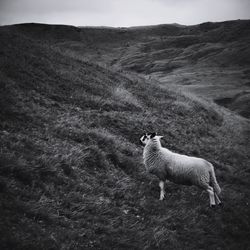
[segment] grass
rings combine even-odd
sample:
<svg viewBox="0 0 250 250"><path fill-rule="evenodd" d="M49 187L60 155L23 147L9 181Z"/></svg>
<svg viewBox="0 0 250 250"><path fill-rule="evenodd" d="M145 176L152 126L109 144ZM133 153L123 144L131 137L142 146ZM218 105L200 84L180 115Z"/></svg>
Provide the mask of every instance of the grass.
<svg viewBox="0 0 250 250"><path fill-rule="evenodd" d="M0 61L1 71L0 84L1 88L0 97L0 147L1 151L0 164L0 215L0 241L1 249L179 249L247 249L249 244L248 234L250 229L249 196L249 121L194 95L161 85L160 83L131 72L121 70L117 72L111 68L98 65L72 53L65 53L55 39L65 37L64 28L56 29L55 37L49 41L17 27L1 27ZM164 136L163 145L174 151L205 158L215 165L219 183L223 188L222 197L225 206L213 210L208 207L208 195L196 188L168 184L166 201L158 201L159 192L157 179L145 172L142 160L142 149L138 142L143 131L156 131Z"/></svg>

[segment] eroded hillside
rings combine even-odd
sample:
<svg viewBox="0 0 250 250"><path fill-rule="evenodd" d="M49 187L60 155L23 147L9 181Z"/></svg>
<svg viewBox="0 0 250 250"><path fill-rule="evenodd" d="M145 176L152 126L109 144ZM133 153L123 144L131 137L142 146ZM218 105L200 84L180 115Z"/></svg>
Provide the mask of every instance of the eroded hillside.
<svg viewBox="0 0 250 250"><path fill-rule="evenodd" d="M187 27L177 26L146 27L126 29L88 28L28 24L0 27L0 131L1 141L0 174L1 218L0 223L1 249L187 249L224 249L247 248L249 244L248 233L250 229L249 196L249 121L188 91L164 83L159 76L165 72L165 77L171 76L174 70L145 72L146 56L161 59L161 47L168 40L161 31L166 29L173 36L181 35ZM166 201L159 202L158 180L144 172L142 161L142 149L138 142L143 131L156 131L164 136L163 145L174 151L205 158L215 165L219 183L222 187L224 206L214 210L208 208L208 195L194 187L187 187L168 184ZM154 53L145 53L150 39L153 47L159 46L160 50ZM132 57L138 55L142 48L146 49L141 63ZM136 67L142 67L142 71L132 67L132 60ZM196 40L188 33L190 41ZM245 60L243 68L249 63ZM227 41L233 38L226 36Z"/></svg>

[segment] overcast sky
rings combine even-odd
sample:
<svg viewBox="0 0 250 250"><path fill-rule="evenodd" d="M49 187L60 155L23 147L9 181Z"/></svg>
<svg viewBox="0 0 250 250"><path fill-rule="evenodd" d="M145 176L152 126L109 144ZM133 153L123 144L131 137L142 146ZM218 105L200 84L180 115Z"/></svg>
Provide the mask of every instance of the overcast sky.
<svg viewBox="0 0 250 250"><path fill-rule="evenodd" d="M250 19L250 0L36 0L0 0L0 25L29 22L34 22L56 24L68 24L78 26L112 26L117 27L130 26L147 25L169 23L178 23L187 25L210 21L220 21L238 19Z"/></svg>

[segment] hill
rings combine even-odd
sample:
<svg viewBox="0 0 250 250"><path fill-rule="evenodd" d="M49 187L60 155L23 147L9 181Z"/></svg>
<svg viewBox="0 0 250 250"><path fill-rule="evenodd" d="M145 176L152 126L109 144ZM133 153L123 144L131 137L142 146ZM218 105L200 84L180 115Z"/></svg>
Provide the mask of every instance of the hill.
<svg viewBox="0 0 250 250"><path fill-rule="evenodd" d="M217 99L230 98L227 100L233 100L240 95L247 94L239 107L235 109L233 104L227 105L228 108L249 119L249 77L250 51L249 47L250 37L250 20L238 20L216 23L210 22L192 26L183 26L174 24L125 28L95 27L81 27L79 28L67 26L45 26L41 24L31 24L19 25L16 28L31 38L49 42L60 51L68 56L76 57L100 64L105 67L111 67L116 70L132 71L154 79L158 81L165 86L173 85L186 91L218 103Z"/></svg>
<svg viewBox="0 0 250 250"><path fill-rule="evenodd" d="M250 229L249 192L249 120L221 106L212 101L216 93L216 102L246 116L244 106L248 101L248 96L240 94L229 102L220 100L227 97L217 93L218 89L228 78L228 72L237 79L244 79L230 91L235 94L234 89L247 92L242 86L249 80L247 68L249 58L239 56L248 53L248 47L239 55L248 38L248 21L235 21L230 23L202 24L195 27L170 25L126 28L82 28L58 25L26 24L0 27L0 137L1 152L0 161L0 241L1 249L199 249L247 249L249 244L248 234ZM159 202L158 179L146 174L142 162L142 149L138 142L143 131L156 131L164 136L163 145L174 151L205 158L215 165L218 181L223 189L222 198L224 206L214 210L209 208L207 194L195 188L168 184L166 201ZM213 59L220 56L227 62L229 53L207 54L207 60L198 53L193 44L198 38L207 39L202 52L209 41L234 45L235 61L230 65L213 64ZM217 88L210 100L208 93L201 95L201 87L189 92L187 82L198 78L197 73L192 77L191 72L198 69L206 70L206 80L219 75ZM171 60L169 68L163 67L161 61ZM240 31L236 41L232 28ZM189 49L194 58L189 55L181 59ZM173 84L166 84L170 76ZM173 67L173 59L179 67ZM174 78L175 72L184 72L179 74ZM147 65L155 63L155 68ZM178 64L183 60L183 66ZM195 95L195 90L200 96Z"/></svg>

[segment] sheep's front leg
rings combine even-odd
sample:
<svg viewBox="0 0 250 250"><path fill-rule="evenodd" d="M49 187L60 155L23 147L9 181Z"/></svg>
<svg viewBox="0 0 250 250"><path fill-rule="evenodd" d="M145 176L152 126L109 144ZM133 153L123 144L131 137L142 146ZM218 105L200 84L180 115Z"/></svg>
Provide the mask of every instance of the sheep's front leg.
<svg viewBox="0 0 250 250"><path fill-rule="evenodd" d="M160 181L159 183L160 191L160 199L158 200L163 200L165 196L164 183L164 181Z"/></svg>

